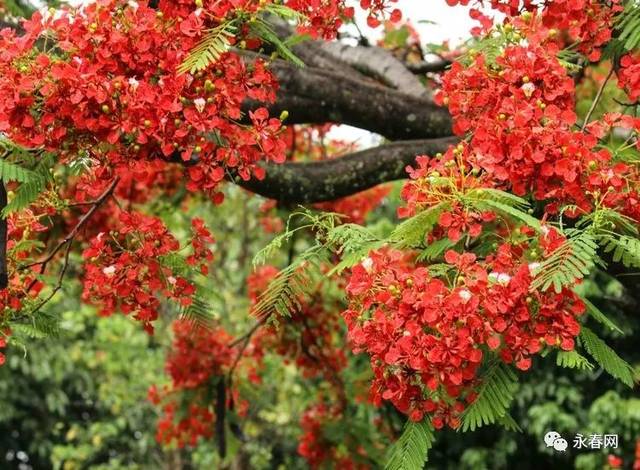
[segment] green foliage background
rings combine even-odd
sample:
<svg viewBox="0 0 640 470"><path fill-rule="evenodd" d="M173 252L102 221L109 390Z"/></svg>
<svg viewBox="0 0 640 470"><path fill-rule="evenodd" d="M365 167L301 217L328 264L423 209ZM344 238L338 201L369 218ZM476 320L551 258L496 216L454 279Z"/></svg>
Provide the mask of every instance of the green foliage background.
<svg viewBox="0 0 640 470"><path fill-rule="evenodd" d="M58 336L44 339L29 339L30 330L18 332L29 345L25 353L15 347L9 351L7 364L0 369L0 468L67 469L239 468L272 469L305 469L307 464L297 455L300 416L307 405L315 401L317 382L302 379L293 365L286 365L275 355L267 357L264 383L259 387L244 386L243 392L251 401L251 412L242 427L249 441L241 446L232 439L229 459L219 462L213 442L201 442L195 449L160 449L154 438L158 410L146 400L149 385L165 383L164 355L171 340L168 325L179 313L166 306L154 336L148 336L136 323L121 315L98 319L93 308L79 303L79 281L65 283L64 290L47 309L47 314L61 318ZM519 468L553 468L602 469L605 461L605 452L571 450L564 455L544 447L542 436L553 428L568 439L578 433L619 433L621 448L613 452L630 460L640 431L640 401L633 392L596 367L592 370L559 369L554 354L536 360L530 372L521 375L510 413L523 432L507 431L493 424L469 433L438 431L426 468L461 469L508 469L517 463ZM216 263L203 294L218 318L237 335L251 327L244 284L254 255L273 237L260 230L258 209L262 201L237 188L228 187L225 204L215 207L197 204L185 211L175 211L176 201L157 201L156 208L178 237L187 230L190 216L202 216L216 235ZM581 289L623 329L625 336L591 325L621 356L637 366L640 356L634 340L638 334L637 320L621 313L624 300L616 283L604 276L586 281ZM385 417L400 431L404 419L389 407L376 410L359 405L349 417L349 429L332 429L329 433L337 442L353 431L373 448L380 469L384 464L384 451L391 443L389 437L380 435L374 423L375 417ZM386 220L393 218L393 196L369 218L388 227ZM366 374L367 365L364 357L357 357L349 373ZM296 237L295 250L300 252L311 245L312 238ZM288 248L276 253L274 263L284 267L288 261Z"/></svg>
<svg viewBox="0 0 640 470"><path fill-rule="evenodd" d="M212 442L202 442L194 449L161 448L154 439L158 410L146 399L149 385L165 383L164 356L171 339L168 325L180 313L166 306L152 338L142 331L138 324L121 315L99 319L93 308L80 304L79 272L71 272L62 290L45 311L52 324L60 322L56 336L41 339L37 328L25 327L15 333L29 347L24 352L15 346L7 352L7 362L0 370L0 469L213 469L305 469L307 464L297 454L300 415L307 405L314 402L318 383L301 378L294 366L285 364L276 356L267 356L264 382L260 388L244 385L243 392L251 401L251 412L242 426L248 442L241 444L231 439L230 457L221 463ZM493 424L469 433L438 431L426 468L459 470L548 468L590 470L606 468L605 451L569 449L564 455L545 447L542 438L547 431L556 430L571 442L574 434L619 434L620 448L610 452L631 462L636 441L640 436L640 400L637 394L596 367L583 370L557 368L555 354L536 360L530 372L521 375L509 412L522 431L508 431ZM201 293L213 312L233 333L240 334L252 326L244 284L254 255L272 239L260 228L259 207L262 201L235 187L228 187L225 204L215 207L203 203L183 208L184 191L169 199L156 201L149 211L161 215L178 238L186 236L191 217L203 217L216 237L216 264ZM636 369L640 361L638 318L624 313L626 301L616 281L601 274L586 280L580 290L621 327L624 334L609 331L597 323L589 326ZM399 434L405 419L387 405L377 411L363 405L353 405L347 426L325 430L334 442L359 437L380 469L391 440L379 432L373 421L385 418ZM373 232L388 232L394 219L399 183L387 202L370 216ZM270 261L282 268L288 264L290 251L301 252L313 244L312 238L302 236L291 241ZM613 108L622 93L610 84L593 117ZM430 434L429 429L416 429L414 439L405 439L400 446L424 449ZM5 0L6 9L14 16L26 16L33 10L22 0ZM366 358L354 358L348 370L360 380L367 381ZM588 85L579 90L578 113L584 116L594 92ZM280 209L284 217L296 208ZM398 469L407 464L401 458Z"/></svg>

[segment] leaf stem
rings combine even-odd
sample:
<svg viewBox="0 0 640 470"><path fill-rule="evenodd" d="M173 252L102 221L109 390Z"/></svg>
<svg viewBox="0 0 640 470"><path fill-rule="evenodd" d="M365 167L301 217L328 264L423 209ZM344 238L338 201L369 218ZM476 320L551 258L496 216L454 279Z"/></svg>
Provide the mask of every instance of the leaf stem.
<svg viewBox="0 0 640 470"><path fill-rule="evenodd" d="M603 94L606 85L613 74L615 68L611 67L611 69L602 83L593 101L589 110L588 111L581 128L581 131L584 131L595 109Z"/></svg>

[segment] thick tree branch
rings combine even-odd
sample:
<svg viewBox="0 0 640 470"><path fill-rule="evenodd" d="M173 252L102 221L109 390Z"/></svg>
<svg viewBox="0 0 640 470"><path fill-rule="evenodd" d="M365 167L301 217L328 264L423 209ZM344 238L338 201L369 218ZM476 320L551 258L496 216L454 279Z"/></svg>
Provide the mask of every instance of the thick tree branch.
<svg viewBox="0 0 640 470"><path fill-rule="evenodd" d="M0 289L5 289L8 285L8 278L7 255L6 256L7 248L8 223L6 217L0 217ZM7 193L3 182L0 178L0 211L6 207L7 203Z"/></svg>
<svg viewBox="0 0 640 470"><path fill-rule="evenodd" d="M354 46L338 41L329 42L316 40L307 40L292 47L293 51L306 65L326 70L331 70L358 80L363 80L365 76L378 80L391 87L417 97L429 96L429 91L408 67L405 63L396 58L391 52L385 49L367 44L362 44ZM269 21L281 39L286 40L295 34L294 27L277 17L270 17Z"/></svg>
<svg viewBox="0 0 640 470"><path fill-rule="evenodd" d="M307 204L332 200L359 192L385 182L406 178L406 166L414 163L417 155L433 155L439 152L444 152L449 145L456 142L456 138L443 138L439 139L402 141L360 151L343 157L323 161L304 163L266 164L266 177L262 181L254 179L244 181L236 177L233 181L248 190L266 197L288 204Z"/></svg>
<svg viewBox="0 0 640 470"><path fill-rule="evenodd" d="M354 69L347 63L336 57L323 49L324 41L306 40L291 47L294 54L302 60L302 62L308 66L326 70L331 70L352 78L357 80L361 80L365 78L361 73ZM275 17L269 19L269 21L278 35L282 40L286 40L295 34L295 30L291 26L279 18Z"/></svg>
<svg viewBox="0 0 640 470"><path fill-rule="evenodd" d="M288 124L310 123L314 124L330 122L346 124L380 134L391 140L402 140L446 137L452 135L450 115L447 110L432 103L428 98L412 96L401 91L395 90L365 79L359 80L331 70L324 70L314 67L299 68L292 64L277 59L270 65L280 84L276 103L268 107L273 115L278 115L285 110L289 113ZM246 103L245 110L255 108L259 103Z"/></svg>
<svg viewBox="0 0 640 470"><path fill-rule="evenodd" d="M406 67L404 63L399 60L387 50L377 47L353 46L335 41L322 44L322 48L334 57L346 63L366 75L380 80L391 87L407 94L421 98L429 98L429 91L420 80L410 71Z"/></svg>

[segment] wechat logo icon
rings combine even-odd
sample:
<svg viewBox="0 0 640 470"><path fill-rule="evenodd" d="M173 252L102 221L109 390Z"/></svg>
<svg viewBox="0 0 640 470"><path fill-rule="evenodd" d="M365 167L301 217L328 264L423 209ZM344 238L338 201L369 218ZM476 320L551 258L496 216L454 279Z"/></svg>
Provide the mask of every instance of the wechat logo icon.
<svg viewBox="0 0 640 470"><path fill-rule="evenodd" d="M548 431L544 437L544 441L547 447L553 447L556 451L561 452L565 452L568 447L568 441L562 437L558 432L554 431Z"/></svg>

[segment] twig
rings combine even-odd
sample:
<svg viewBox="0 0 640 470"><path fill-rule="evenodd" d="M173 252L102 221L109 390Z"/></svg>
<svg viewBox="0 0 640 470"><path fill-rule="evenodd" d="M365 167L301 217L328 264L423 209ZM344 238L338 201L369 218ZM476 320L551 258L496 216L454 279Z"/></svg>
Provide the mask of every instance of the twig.
<svg viewBox="0 0 640 470"><path fill-rule="evenodd" d="M264 324L264 319L254 324L252 328L247 332L241 336L237 338L227 345L227 346L231 348L243 342L247 343L254 333Z"/></svg>
<svg viewBox="0 0 640 470"><path fill-rule="evenodd" d="M48 263L64 246L71 243L77 235L82 226L88 221L95 212L112 193L120 178L116 177L107 188L97 199L93 201L91 207L80 219L73 229L67 235L63 240L59 242L53 250L43 259L23 266L19 269L24 269L35 266L40 265L42 266L41 271L42 273Z"/></svg>
<svg viewBox="0 0 640 470"><path fill-rule="evenodd" d="M30 313L30 316L37 312L48 302L52 299L57 292L61 289L63 280L69 265L69 260L72 243L81 228L112 193L120 179L116 177L107 188L94 202L93 206L81 218L69 234L41 261L22 266L20 269L25 269L32 266L41 265L40 274L44 273L47 265L60 250L66 245L63 265L59 274L57 282L50 294L33 309ZM29 291L35 283L37 279L34 279L26 290Z"/></svg>
<svg viewBox="0 0 640 470"><path fill-rule="evenodd" d="M435 73L444 71L451 65L451 61L445 59L441 59L436 61L424 61L416 63L407 63L406 66L412 73L417 74Z"/></svg>
<svg viewBox="0 0 640 470"><path fill-rule="evenodd" d="M66 248L65 252L64 261L63 265L59 274L57 282L52 291L48 296L44 299L30 312L30 316L38 312L46 303L50 301L61 288L64 277L68 268L69 260L70 253L72 244L70 242Z"/></svg>
<svg viewBox="0 0 640 470"><path fill-rule="evenodd" d="M603 94L605 86L613 74L615 69L612 66L609 72L599 88L597 93L585 118L580 131L584 131L595 109Z"/></svg>

